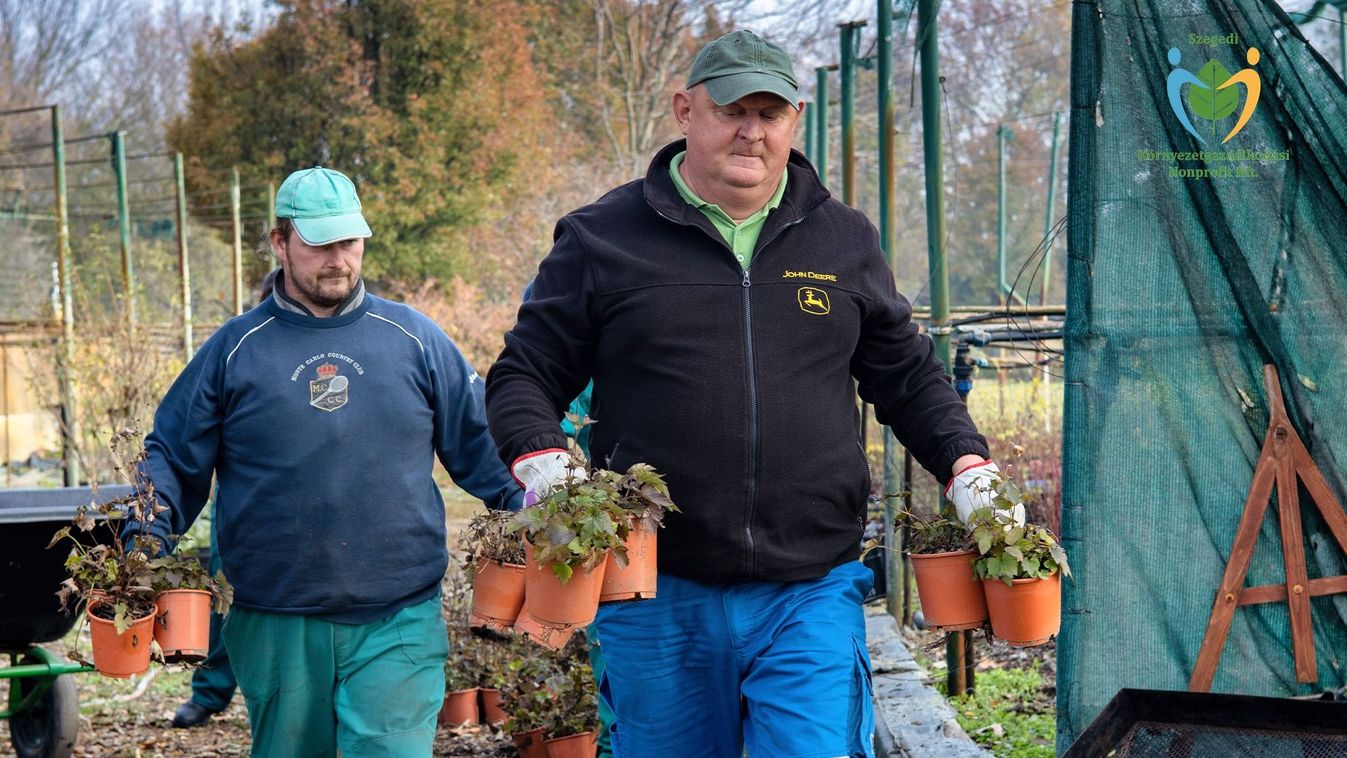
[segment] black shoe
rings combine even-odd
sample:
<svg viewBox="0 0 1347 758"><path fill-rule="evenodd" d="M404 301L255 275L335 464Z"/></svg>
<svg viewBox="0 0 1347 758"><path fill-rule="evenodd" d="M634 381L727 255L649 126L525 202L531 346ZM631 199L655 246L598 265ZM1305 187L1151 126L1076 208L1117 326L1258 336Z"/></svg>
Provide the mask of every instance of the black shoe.
<svg viewBox="0 0 1347 758"><path fill-rule="evenodd" d="M221 711L210 709L189 700L177 709L171 726L175 728L190 728L203 725L213 716Z"/></svg>

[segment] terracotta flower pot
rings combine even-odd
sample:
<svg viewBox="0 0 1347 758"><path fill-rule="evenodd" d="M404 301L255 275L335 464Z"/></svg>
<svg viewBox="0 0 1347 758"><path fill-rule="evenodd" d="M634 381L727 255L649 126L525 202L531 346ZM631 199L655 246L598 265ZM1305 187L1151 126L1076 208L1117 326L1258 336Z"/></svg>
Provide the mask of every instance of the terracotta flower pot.
<svg viewBox="0 0 1347 758"><path fill-rule="evenodd" d="M630 531L626 542L628 566L619 567L615 554L610 554L606 561L600 597L600 602L651 599L656 596L657 571L657 533L642 522L638 520Z"/></svg>
<svg viewBox="0 0 1347 758"><path fill-rule="evenodd" d="M553 739L545 740L548 758L595 758L597 751L597 734L593 730L584 733Z"/></svg>
<svg viewBox="0 0 1347 758"><path fill-rule="evenodd" d="M567 583L562 584L552 571L536 562L532 545L526 545L526 595L528 611L537 621L550 625L588 625L595 619L603 580L604 563L588 571L577 567Z"/></svg>
<svg viewBox="0 0 1347 758"><path fill-rule="evenodd" d="M508 714L499 706L500 691L494 688L481 688L479 692L481 697L481 716L484 723L495 725L503 724L507 720Z"/></svg>
<svg viewBox="0 0 1347 758"><path fill-rule="evenodd" d="M514 624L513 631L526 637L533 642L553 651L561 650L582 626L573 624L549 624L538 621L529 611L529 603L527 597L524 606Z"/></svg>
<svg viewBox="0 0 1347 758"><path fill-rule="evenodd" d="M452 727L479 724L478 688L447 692L437 719L438 724Z"/></svg>
<svg viewBox="0 0 1347 758"><path fill-rule="evenodd" d="M548 752L543 737L545 729L540 728L511 735L521 758L548 758Z"/></svg>
<svg viewBox="0 0 1347 758"><path fill-rule="evenodd" d="M113 678L126 678L146 672L150 664L151 643L153 639L155 614L152 612L134 620L126 632L118 635L114 622L94 616L93 609L100 603L94 603L86 613L90 628L94 665L102 675Z"/></svg>
<svg viewBox="0 0 1347 758"><path fill-rule="evenodd" d="M1031 646L1045 643L1059 631L1061 611L1060 572L1046 579L1015 579L1010 587L1000 580L984 579L983 583L993 634L1013 646Z"/></svg>
<svg viewBox="0 0 1347 758"><path fill-rule="evenodd" d="M971 550L929 554L910 554L922 610L928 626L950 631L978 628L988 619L988 612L982 585L974 574L973 564L978 552Z"/></svg>
<svg viewBox="0 0 1347 758"><path fill-rule="evenodd" d="M524 602L525 588L525 565L506 564L484 558L479 560L474 577L473 602L469 626L476 630L484 629L501 634L509 629L519 614Z"/></svg>
<svg viewBox="0 0 1347 758"><path fill-rule="evenodd" d="M209 628L212 597L210 592L202 590L169 590L159 594L156 600L157 613L154 628L154 639L159 645L167 662L199 662L207 658L210 638Z"/></svg>

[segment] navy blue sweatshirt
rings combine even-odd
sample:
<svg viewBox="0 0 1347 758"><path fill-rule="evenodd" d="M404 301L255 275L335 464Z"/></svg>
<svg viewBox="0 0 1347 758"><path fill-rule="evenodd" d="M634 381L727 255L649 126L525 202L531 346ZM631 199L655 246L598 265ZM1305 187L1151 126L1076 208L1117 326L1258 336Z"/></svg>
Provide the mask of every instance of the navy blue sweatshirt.
<svg viewBox="0 0 1347 758"><path fill-rule="evenodd" d="M361 623L383 618L434 595L448 562L443 501L431 473L436 454L458 485L494 508L517 508L522 495L499 458L485 419L483 382L439 326L410 307L366 294L356 306L326 319L282 307L273 296L249 312L229 321L208 340L163 398L146 444L147 464L159 501L170 509L152 524L156 536L184 533L209 497L213 472L219 477L215 516L220 554L238 606L262 611L320 616L338 622Z"/></svg>

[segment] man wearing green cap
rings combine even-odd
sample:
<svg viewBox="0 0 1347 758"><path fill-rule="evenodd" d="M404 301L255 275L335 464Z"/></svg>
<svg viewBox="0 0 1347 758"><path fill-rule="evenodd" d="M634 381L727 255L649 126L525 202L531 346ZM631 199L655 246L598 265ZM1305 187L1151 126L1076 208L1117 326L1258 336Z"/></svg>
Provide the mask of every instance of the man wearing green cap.
<svg viewBox="0 0 1347 758"><path fill-rule="evenodd" d="M566 475L565 440L556 425L562 410L592 376L592 460L621 471L640 460L664 472L680 514L669 517L659 537L656 599L601 606L596 623L607 664L599 692L615 708L614 753L621 758L684 756L807 758L872 755L872 713L861 602L873 579L858 557L872 477L859 434L856 389L923 465L943 482L990 468L987 446L948 381L930 340L912 323L910 304L898 294L874 228L862 214L832 199L803 155L790 150L802 104L788 54L749 32L737 31L709 43L697 56L685 88L673 95L673 113L685 137L658 152L645 176L564 217L488 382L488 416L503 457L532 500Z"/></svg>
<svg viewBox="0 0 1347 758"><path fill-rule="evenodd" d="M415 309L368 294L360 277L365 239L372 236L350 179L328 168L294 172L280 187L271 245L281 268L269 299L217 330L176 380L157 411L144 465L167 512L151 525L166 546L196 518L216 478L215 526L223 571L234 588L234 603L222 629L228 655L248 707L255 756L429 756L444 689L443 668L448 652L438 589L447 564L443 501L431 473L437 456L458 484L493 508L518 508L523 495L502 464L486 426L483 383L442 330Z"/></svg>

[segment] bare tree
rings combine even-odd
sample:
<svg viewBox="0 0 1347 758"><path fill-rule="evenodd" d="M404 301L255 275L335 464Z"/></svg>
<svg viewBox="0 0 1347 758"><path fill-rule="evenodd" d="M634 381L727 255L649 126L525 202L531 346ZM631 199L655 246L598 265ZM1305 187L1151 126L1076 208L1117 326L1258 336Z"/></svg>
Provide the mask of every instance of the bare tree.
<svg viewBox="0 0 1347 758"><path fill-rule="evenodd" d="M72 82L90 66L113 50L123 39L118 21L127 15L127 0L0 0L0 104L10 107L44 101Z"/></svg>

